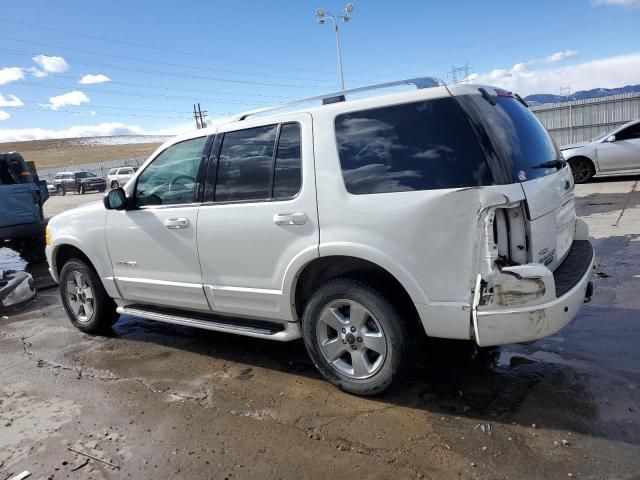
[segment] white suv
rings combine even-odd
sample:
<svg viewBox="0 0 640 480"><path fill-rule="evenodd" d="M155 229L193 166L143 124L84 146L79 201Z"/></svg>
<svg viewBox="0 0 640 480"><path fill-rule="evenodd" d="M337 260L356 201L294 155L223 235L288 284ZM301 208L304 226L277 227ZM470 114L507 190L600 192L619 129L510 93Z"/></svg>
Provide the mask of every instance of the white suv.
<svg viewBox="0 0 640 480"><path fill-rule="evenodd" d="M114 189L118 188L125 185L134 175L138 168L130 167L121 167L109 170L106 181L109 188Z"/></svg>
<svg viewBox="0 0 640 480"><path fill-rule="evenodd" d="M101 202L56 215L49 223L47 255L52 276L59 282L64 308L75 326L89 333L104 331L122 314L164 322L282 341L302 338L317 369L339 388L358 394L376 394L400 378L422 336L467 340L483 346L532 341L556 332L570 321L591 292L590 279L594 256L585 223L575 217L572 175L551 138L517 95L487 86L449 85L424 77L375 87L413 83L418 89L365 98L349 99L370 92L366 88L313 99L324 104L288 113L248 112L216 126L183 135L164 144L150 157L124 189L111 190Z"/></svg>

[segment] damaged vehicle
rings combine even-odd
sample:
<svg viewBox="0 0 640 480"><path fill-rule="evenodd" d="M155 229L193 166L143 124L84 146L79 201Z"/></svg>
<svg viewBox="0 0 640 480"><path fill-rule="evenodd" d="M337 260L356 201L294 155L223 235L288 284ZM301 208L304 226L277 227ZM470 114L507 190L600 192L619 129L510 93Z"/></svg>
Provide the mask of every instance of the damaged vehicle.
<svg viewBox="0 0 640 480"><path fill-rule="evenodd" d="M43 204L49 197L46 181L39 181L33 162L26 162L20 154L12 152L10 153L0 153L0 246L9 246L20 252L24 259L30 262L44 261L45 257L45 232L46 222L43 211Z"/></svg>
<svg viewBox="0 0 640 480"><path fill-rule="evenodd" d="M92 204L55 216L49 224L47 255L52 276L59 282L63 305L72 323L85 333L107 331L120 315L280 341L302 338L311 359L324 377L347 392L365 395L378 394L403 377L423 336L467 340L482 347L532 341L551 335L571 321L591 292L590 279L594 256L586 224L575 216L574 179L554 142L520 97L490 86L448 85L428 76L337 93L237 115L229 121L174 138L154 152L126 186L109 191L102 204Z"/></svg>

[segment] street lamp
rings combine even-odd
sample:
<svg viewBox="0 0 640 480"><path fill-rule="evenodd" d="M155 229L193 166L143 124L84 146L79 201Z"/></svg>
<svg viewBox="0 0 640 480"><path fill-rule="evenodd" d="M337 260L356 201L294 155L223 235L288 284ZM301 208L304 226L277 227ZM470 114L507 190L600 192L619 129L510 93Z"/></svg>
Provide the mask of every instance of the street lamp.
<svg viewBox="0 0 640 480"><path fill-rule="evenodd" d="M322 25L325 23L327 18L333 21L336 39L337 59L339 75L340 75L341 89L345 90L344 78L343 73L341 56L339 35L338 26L338 20L341 20L346 23L351 19L351 14L354 10L354 6L352 3L348 3L336 16L320 8L317 9L315 13L318 23Z"/></svg>

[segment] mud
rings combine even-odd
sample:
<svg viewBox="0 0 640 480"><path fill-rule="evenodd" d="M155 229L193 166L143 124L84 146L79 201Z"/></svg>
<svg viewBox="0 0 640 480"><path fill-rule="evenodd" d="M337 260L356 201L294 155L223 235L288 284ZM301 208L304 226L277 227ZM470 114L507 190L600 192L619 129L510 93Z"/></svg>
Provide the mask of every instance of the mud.
<svg viewBox="0 0 640 480"><path fill-rule="evenodd" d="M462 342L427 340L405 383L382 397L365 399L341 393L319 377L299 341L284 344L144 321L128 317L120 319L109 337L91 337L75 330L64 316L56 290L41 291L38 302L27 311L0 321L0 479L30 469L36 478L320 478L343 476L365 478L637 478L640 470L640 364L639 282L640 250L637 236L622 234L598 237L595 242L599 273L592 302L584 306L575 321L555 335L532 344L477 350ZM627 207L628 223L637 209ZM71 451L69 447L114 465ZM609 213L614 220L622 207ZM590 195L588 184L579 193Z"/></svg>

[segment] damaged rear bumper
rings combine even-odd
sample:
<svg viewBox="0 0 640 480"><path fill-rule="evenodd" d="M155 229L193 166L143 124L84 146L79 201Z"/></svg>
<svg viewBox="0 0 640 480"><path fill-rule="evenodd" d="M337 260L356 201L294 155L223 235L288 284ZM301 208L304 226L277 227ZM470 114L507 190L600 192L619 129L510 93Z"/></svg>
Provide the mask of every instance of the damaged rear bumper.
<svg viewBox="0 0 640 480"><path fill-rule="evenodd" d="M538 303L511 308L507 306L477 306L473 312L473 325L476 343L480 346L493 346L503 344L529 342L551 335L560 330L574 318L580 307L592 293L591 278L595 256L592 245L588 240L575 240L565 260L553 273L547 270L548 274L534 278L548 291L542 290L542 303ZM541 266L536 264L530 266L539 272Z"/></svg>

